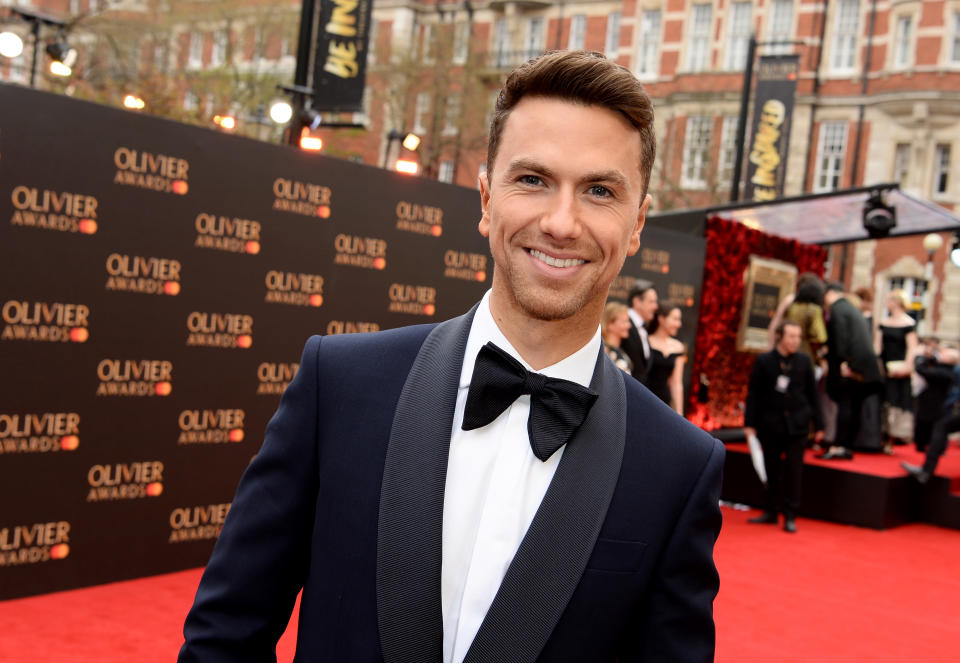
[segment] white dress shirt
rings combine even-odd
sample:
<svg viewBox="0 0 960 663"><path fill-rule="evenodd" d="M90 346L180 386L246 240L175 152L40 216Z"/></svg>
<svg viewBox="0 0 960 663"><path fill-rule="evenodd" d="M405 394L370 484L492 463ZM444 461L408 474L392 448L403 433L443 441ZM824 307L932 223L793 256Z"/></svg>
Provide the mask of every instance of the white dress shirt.
<svg viewBox="0 0 960 663"><path fill-rule="evenodd" d="M648 338L648 334L645 328L644 322L638 313L632 308L628 307L627 312L635 327L637 328L642 344L644 356L648 360L650 357L650 347Z"/></svg>
<svg viewBox="0 0 960 663"><path fill-rule="evenodd" d="M445 488L442 533L442 565L441 592L443 623L443 663L461 663L491 605L506 572L549 486L564 451L563 446L544 463L532 453L526 429L531 397L524 394L488 425L471 431L461 430L466 400L477 354L483 345L491 341L532 370L500 331L490 311L488 290L477 309L467 341L453 422ZM589 386L602 345L599 326L594 337L581 349L552 366L541 369L539 373Z"/></svg>

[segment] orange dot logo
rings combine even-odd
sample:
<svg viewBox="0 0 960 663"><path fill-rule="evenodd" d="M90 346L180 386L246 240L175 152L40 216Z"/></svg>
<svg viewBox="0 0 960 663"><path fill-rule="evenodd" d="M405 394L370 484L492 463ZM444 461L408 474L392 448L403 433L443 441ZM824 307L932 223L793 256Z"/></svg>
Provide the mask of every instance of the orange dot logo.
<svg viewBox="0 0 960 663"><path fill-rule="evenodd" d="M317 216L324 219L329 218L331 213L330 206L322 205L317 207Z"/></svg>
<svg viewBox="0 0 960 663"><path fill-rule="evenodd" d="M318 307L323 304L323 299L322 295L318 294L312 294L309 298L309 302L311 306Z"/></svg>
<svg viewBox="0 0 960 663"><path fill-rule="evenodd" d="M665 264L661 266L661 271L664 275L665 274L669 273L670 269L668 264Z"/></svg>
<svg viewBox="0 0 960 663"><path fill-rule="evenodd" d="M243 429L239 428L235 428L230 431L228 436L230 441L236 443L243 441L244 437L244 433Z"/></svg>
<svg viewBox="0 0 960 663"><path fill-rule="evenodd" d="M78 226L79 231L84 234L95 234L98 228L96 221L92 219L83 218L79 221Z"/></svg>
<svg viewBox="0 0 960 663"><path fill-rule="evenodd" d="M484 282L486 279L486 272L481 270L476 272L475 277L478 282Z"/></svg>
<svg viewBox="0 0 960 663"><path fill-rule="evenodd" d="M145 489L146 495L153 497L161 495L163 491L163 487L162 483L158 482L153 482L148 484Z"/></svg>
<svg viewBox="0 0 960 663"><path fill-rule="evenodd" d="M169 295L174 296L180 293L181 287L179 283L175 281L167 281L164 285L164 292Z"/></svg>
<svg viewBox="0 0 960 663"><path fill-rule="evenodd" d="M180 195L184 195L189 191L189 187L186 181L182 180L174 180L171 187L174 193Z"/></svg>
<svg viewBox="0 0 960 663"><path fill-rule="evenodd" d="M83 327L75 327L70 330L70 340L73 342L82 343L87 341L89 337L89 333L87 329Z"/></svg>
<svg viewBox="0 0 960 663"><path fill-rule="evenodd" d="M435 312L435 306L432 304L428 304L424 306L424 313L429 316L433 316Z"/></svg>
<svg viewBox="0 0 960 663"><path fill-rule="evenodd" d="M60 446L62 450L67 451L72 451L77 449L79 445L79 440L78 436L74 435L69 435L61 437L60 442Z"/></svg>
<svg viewBox="0 0 960 663"><path fill-rule="evenodd" d="M53 546L50 548L49 553L51 559L58 560L66 558L70 552L70 548L68 544L61 543Z"/></svg>
<svg viewBox="0 0 960 663"><path fill-rule="evenodd" d="M694 305L694 301L693 297L689 297L686 301L686 305L687 307L691 307Z"/></svg>
<svg viewBox="0 0 960 663"><path fill-rule="evenodd" d="M252 336L247 334L238 336L237 341L237 347L245 349L252 347Z"/></svg>
<svg viewBox="0 0 960 663"><path fill-rule="evenodd" d="M374 259L373 264L374 268L378 270L383 270L386 266L386 261L383 257L379 257Z"/></svg>
<svg viewBox="0 0 960 663"><path fill-rule="evenodd" d="M439 225L433 225L431 228L431 234L436 237L437 237L441 236L443 231L441 226Z"/></svg>
<svg viewBox="0 0 960 663"><path fill-rule="evenodd" d="M160 396L168 396L172 391L172 383L166 381L156 383L155 388L155 393Z"/></svg>
<svg viewBox="0 0 960 663"><path fill-rule="evenodd" d="M245 246L245 250L248 254L255 255L260 252L261 246L258 241L251 240L246 242Z"/></svg>

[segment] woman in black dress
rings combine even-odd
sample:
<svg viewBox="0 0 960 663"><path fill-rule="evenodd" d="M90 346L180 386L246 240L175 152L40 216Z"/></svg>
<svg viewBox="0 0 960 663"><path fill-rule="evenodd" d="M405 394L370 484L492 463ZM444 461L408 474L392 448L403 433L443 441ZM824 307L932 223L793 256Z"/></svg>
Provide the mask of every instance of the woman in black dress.
<svg viewBox="0 0 960 663"><path fill-rule="evenodd" d="M682 325L681 311L678 306L670 304L662 304L649 324L649 341L651 349L651 366L645 383L648 388L681 415L683 415L683 371L686 358L684 345L675 337Z"/></svg>
<svg viewBox="0 0 960 663"><path fill-rule="evenodd" d="M888 314L880 320L875 333L875 343L882 361L885 375L884 388L884 428L887 438L884 451L891 454L893 443L904 443L913 436L913 398L911 388L911 379L918 343L915 320L906 312L908 300L904 291L895 289L887 297Z"/></svg>

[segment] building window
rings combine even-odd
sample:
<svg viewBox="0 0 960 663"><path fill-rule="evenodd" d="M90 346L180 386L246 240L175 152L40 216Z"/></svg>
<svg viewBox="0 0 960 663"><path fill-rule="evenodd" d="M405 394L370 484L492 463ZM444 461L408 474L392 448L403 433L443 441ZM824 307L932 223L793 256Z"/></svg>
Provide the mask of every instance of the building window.
<svg viewBox="0 0 960 663"><path fill-rule="evenodd" d="M182 106L184 110L189 112L196 111L199 107L199 98L197 94L191 90L187 90L184 95Z"/></svg>
<svg viewBox="0 0 960 663"><path fill-rule="evenodd" d="M619 49L620 39L621 12L617 11L610 14L608 18L605 45L605 53L610 57L615 57Z"/></svg>
<svg viewBox="0 0 960 663"><path fill-rule="evenodd" d="M686 131L683 155L681 182L684 187L703 188L706 184L706 169L710 161L709 151L712 138L713 118L706 116L691 116L686 119Z"/></svg>
<svg viewBox="0 0 960 663"><path fill-rule="evenodd" d="M24 83L28 81L27 70L27 62L23 51L19 55L9 60L8 79L9 81L19 83Z"/></svg>
<svg viewBox="0 0 960 663"><path fill-rule="evenodd" d="M934 194L946 194L948 189L951 154L951 146L948 144L937 144L935 152L935 171Z"/></svg>
<svg viewBox="0 0 960 663"><path fill-rule="evenodd" d="M226 29L218 30L213 33L213 47L211 53L211 66L216 67L224 65L226 59L227 45L229 38L229 34Z"/></svg>
<svg viewBox="0 0 960 663"><path fill-rule="evenodd" d="M189 40L188 59L187 64L188 68L197 69L202 67L203 41L203 35L199 32L191 32Z"/></svg>
<svg viewBox="0 0 960 663"><path fill-rule="evenodd" d="M575 15L571 17L570 32L568 43L568 49L572 50L583 49L585 43L586 15Z"/></svg>
<svg viewBox="0 0 960 663"><path fill-rule="evenodd" d="M467 61L471 24L468 22L457 22L454 27L453 60L454 64L463 64Z"/></svg>
<svg viewBox="0 0 960 663"><path fill-rule="evenodd" d="M903 187L906 182L906 176L909 168L910 152L910 144L906 143L898 143L895 148L893 175L893 181L897 182Z"/></svg>
<svg viewBox="0 0 960 663"><path fill-rule="evenodd" d="M433 24L426 24L423 27L422 39L423 37L422 48L422 61L425 63L434 63L434 28Z"/></svg>
<svg viewBox="0 0 960 663"><path fill-rule="evenodd" d="M378 37L379 24L377 19L371 17L369 25L369 37L367 55L367 60L369 64L374 64L376 61L376 56Z"/></svg>
<svg viewBox="0 0 960 663"><path fill-rule="evenodd" d="M952 31L953 35L952 40L951 56L950 59L953 64L960 64L960 12L955 12L953 15L953 24Z"/></svg>
<svg viewBox="0 0 960 663"><path fill-rule="evenodd" d="M425 124L427 113L428 115L430 104L430 93L422 92L416 96L414 119L414 133L421 135L425 135L427 131Z"/></svg>
<svg viewBox="0 0 960 663"><path fill-rule="evenodd" d="M726 54L726 69L738 71L743 70L745 66L749 40L751 33L751 2L735 2L730 5L729 32Z"/></svg>
<svg viewBox="0 0 960 663"><path fill-rule="evenodd" d="M510 56L509 51L510 47L508 26L505 18L498 18L494 24L493 39L493 49L496 66L505 66L510 64Z"/></svg>
<svg viewBox="0 0 960 663"><path fill-rule="evenodd" d="M159 37L154 45L153 59L155 69L166 72L168 63L168 44L165 37Z"/></svg>
<svg viewBox="0 0 960 663"><path fill-rule="evenodd" d="M911 45L912 17L908 16L899 16L896 21L896 28L894 58L894 67L899 68L905 68L910 65Z"/></svg>
<svg viewBox="0 0 960 663"><path fill-rule="evenodd" d="M837 10L831 62L832 69L837 72L853 71L854 65L859 19L859 0L840 0Z"/></svg>
<svg viewBox="0 0 960 663"><path fill-rule="evenodd" d="M768 22L768 41L775 42L790 42L793 38L792 24L793 20L793 0L773 0L770 6L770 12ZM782 54L791 53L794 45L787 43L777 43L765 48L766 52L772 54Z"/></svg>
<svg viewBox="0 0 960 663"><path fill-rule="evenodd" d="M693 5L687 57L689 71L701 71L706 69L707 65L709 49L712 5L708 4Z"/></svg>
<svg viewBox="0 0 960 663"><path fill-rule="evenodd" d="M639 47L637 59L636 71L637 77L651 77L656 75L658 71L661 31L661 10L649 10L643 12L640 24Z"/></svg>
<svg viewBox="0 0 960 663"><path fill-rule="evenodd" d="M826 192L838 189L840 185L845 157L847 126L845 122L824 122L821 126L820 131L817 167L814 185L814 192Z"/></svg>
<svg viewBox="0 0 960 663"><path fill-rule="evenodd" d="M723 187L727 187L732 181L736 155L736 142L738 122L738 116L724 116L722 122L719 161L718 176L718 184Z"/></svg>
<svg viewBox="0 0 960 663"><path fill-rule="evenodd" d="M538 56L544 52L544 27L545 25L543 17L534 17L527 20L524 50L524 59L529 59Z"/></svg>
<svg viewBox="0 0 960 663"><path fill-rule="evenodd" d="M459 95L448 96L445 109L444 124L442 131L444 135L457 135L460 120L461 98Z"/></svg>
<svg viewBox="0 0 960 663"><path fill-rule="evenodd" d="M453 182L454 172L454 163L450 160L442 160L439 162L438 175L438 180L442 182L451 183Z"/></svg>

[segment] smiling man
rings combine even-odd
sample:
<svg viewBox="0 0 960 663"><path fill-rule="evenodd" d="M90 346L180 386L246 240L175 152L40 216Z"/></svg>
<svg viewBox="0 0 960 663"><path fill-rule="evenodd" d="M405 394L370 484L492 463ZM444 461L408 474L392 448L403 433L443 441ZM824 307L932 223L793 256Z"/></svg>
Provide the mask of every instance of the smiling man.
<svg viewBox="0 0 960 663"><path fill-rule="evenodd" d="M495 264L491 289L469 313L444 323L375 333L309 339L298 371L268 428L263 447L244 475L185 626L181 661L269 661L302 588L297 661L437 663L711 661L714 650L713 602L719 583L711 552L721 524L718 503L723 454L722 445L687 422L611 363L602 350L599 322L609 287L627 256L636 253L650 198L646 192L654 156L651 102L631 73L597 54L579 51L546 54L511 73L498 100L490 135L487 172L480 177L482 215L478 231L488 239Z"/></svg>

